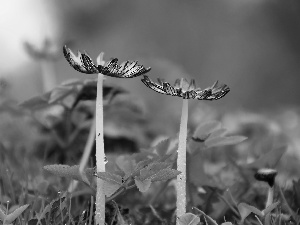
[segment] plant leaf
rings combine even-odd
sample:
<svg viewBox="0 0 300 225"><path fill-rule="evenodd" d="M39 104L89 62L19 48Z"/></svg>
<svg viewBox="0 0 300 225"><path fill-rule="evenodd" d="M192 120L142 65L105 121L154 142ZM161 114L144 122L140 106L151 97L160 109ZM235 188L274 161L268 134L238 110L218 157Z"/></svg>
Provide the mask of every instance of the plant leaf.
<svg viewBox="0 0 300 225"><path fill-rule="evenodd" d="M265 215L266 215L276 208L280 203L278 200L277 202L276 202L272 204L262 211L262 214Z"/></svg>
<svg viewBox="0 0 300 225"><path fill-rule="evenodd" d="M17 218L26 210L29 205L30 204L26 204L26 205L21 206L18 208L13 212L8 215L6 215L4 221L5 221L4 224L12 223L16 218Z"/></svg>
<svg viewBox="0 0 300 225"><path fill-rule="evenodd" d="M234 145L239 143L247 139L247 137L241 136L233 136L227 137L223 136L219 136L217 137L211 138L209 137L206 141L205 139L205 144L208 148L213 147L228 145Z"/></svg>
<svg viewBox="0 0 300 225"><path fill-rule="evenodd" d="M129 177L132 173L134 170L135 165L134 162L123 155L116 157L116 165L125 173L125 177L124 177L125 179Z"/></svg>
<svg viewBox="0 0 300 225"><path fill-rule="evenodd" d="M197 152L199 153L193 155L192 157L188 157L187 159L188 161L187 166L189 167L188 172L189 170L188 177L190 181L190 182L197 186L205 186L205 185L209 186L216 187L210 180L206 174L204 168L204 160L201 152Z"/></svg>
<svg viewBox="0 0 300 225"><path fill-rule="evenodd" d="M169 168L165 169L164 169L158 172L158 173L151 177L151 181L154 182L160 181L164 181L175 178L177 176L182 172Z"/></svg>
<svg viewBox="0 0 300 225"><path fill-rule="evenodd" d="M139 161L136 165L134 170L131 175L133 176L137 176L140 175L140 170L144 168L155 160L151 159L147 159L145 160Z"/></svg>
<svg viewBox="0 0 300 225"><path fill-rule="evenodd" d="M179 217L178 219L179 225L198 225L200 222L200 218L197 216L191 213L185 213L185 214Z"/></svg>
<svg viewBox="0 0 300 225"><path fill-rule="evenodd" d="M23 107L33 110L44 108L54 104L64 105L70 108L74 108L78 103L79 101L86 100L96 100L97 90L97 79L89 79L81 80L77 79L73 80L64 82L59 86L48 92L40 96L35 97L28 100L20 104ZM125 90L115 85L103 83L103 99L109 102L117 95L121 93L126 93Z"/></svg>
<svg viewBox="0 0 300 225"><path fill-rule="evenodd" d="M195 209L197 211L207 219L207 220L215 225L218 225L216 221L211 218L211 217L207 215L202 211L195 207L192 208Z"/></svg>
<svg viewBox="0 0 300 225"><path fill-rule="evenodd" d="M57 164L53 165L50 165L42 167L49 172L57 176L70 178L73 179L84 182L85 183L89 185L90 185L90 183L86 176L85 171L84 171L82 175L80 174L79 169L79 165L70 166L66 165Z"/></svg>
<svg viewBox="0 0 300 225"><path fill-rule="evenodd" d="M6 213L0 208L0 220L3 221L4 221L5 217L6 217Z"/></svg>
<svg viewBox="0 0 300 225"><path fill-rule="evenodd" d="M155 147L156 152L160 157L164 156L167 152L170 144L170 139L168 138L166 139L165 139L161 141L156 145L155 145L154 149Z"/></svg>
<svg viewBox="0 0 300 225"><path fill-rule="evenodd" d="M245 219L249 216L251 212L261 217L263 216L262 212L253 206L249 205L245 203L242 203L238 204L238 210L240 214L241 218L241 220L243 223Z"/></svg>
<svg viewBox="0 0 300 225"><path fill-rule="evenodd" d="M227 129L224 128L220 128L212 132L208 138L209 139L216 137L225 136L226 132L227 134Z"/></svg>
<svg viewBox="0 0 300 225"><path fill-rule="evenodd" d="M260 157L255 162L248 164L243 167L248 168L259 169L262 168L274 168L277 164L281 158L284 153L286 152L287 148L287 146L285 145L280 147L279 147L272 150L268 152Z"/></svg>
<svg viewBox="0 0 300 225"><path fill-rule="evenodd" d="M140 180L139 177L135 177L135 183L138 188L140 192L145 192L149 189L152 182L151 183L151 179Z"/></svg>
<svg viewBox="0 0 300 225"><path fill-rule="evenodd" d="M112 196L121 186L120 184L110 182L104 181L104 194L108 197Z"/></svg>
<svg viewBox="0 0 300 225"><path fill-rule="evenodd" d="M101 179L108 182L113 184L117 184L121 186L122 184L122 177L120 175L114 174L107 172L97 172L97 175L96 176Z"/></svg>
<svg viewBox="0 0 300 225"><path fill-rule="evenodd" d="M206 140L213 131L221 127L221 123L218 121L209 121L201 124L197 127L193 135L193 139L200 140L198 141L202 141Z"/></svg>
<svg viewBox="0 0 300 225"><path fill-rule="evenodd" d="M150 164L146 167L140 170L140 174L139 178L140 180L151 179L151 178L156 176L154 175L160 172L160 171L169 167L171 167L171 164L169 163L160 162L158 163L152 163Z"/></svg>
<svg viewBox="0 0 300 225"><path fill-rule="evenodd" d="M72 93L73 92L75 91L72 86L59 86L57 87L51 91L51 92L48 102L50 104L57 102L61 100Z"/></svg>

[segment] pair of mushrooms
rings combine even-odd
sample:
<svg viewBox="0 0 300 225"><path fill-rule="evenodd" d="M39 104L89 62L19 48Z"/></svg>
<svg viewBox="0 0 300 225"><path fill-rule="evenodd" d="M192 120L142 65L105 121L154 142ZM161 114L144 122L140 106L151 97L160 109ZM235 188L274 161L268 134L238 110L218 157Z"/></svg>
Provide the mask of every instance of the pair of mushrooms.
<svg viewBox="0 0 300 225"><path fill-rule="evenodd" d="M96 141L96 152L97 172L105 172L105 166L103 163L104 154L103 131L103 114L102 93L103 75L119 78L133 78L144 74L144 77L141 81L149 88L159 93L169 95L180 97L183 99L179 137L178 156L177 160L178 170L182 173L177 176L177 217L178 217L186 213L186 142L187 132L188 110L188 99L207 100L217 100L225 96L230 90L228 86L224 84L220 85L216 82L210 87L203 89L196 87L194 79L192 79L190 83L185 79L177 79L173 85L158 78L158 83L151 81L145 74L151 70L151 68L146 68L142 65L138 65L136 61L125 61L119 65L117 57L105 62L103 59L103 53L100 53L97 59L97 65L95 65L87 53L80 53L79 50L77 56L68 48L64 45L63 52L65 57L71 66L76 70L82 73L91 74L98 74L97 96L96 105L96 130L97 134ZM97 179L97 189L96 202L96 224L104 224L105 215L104 212L105 198L101 192L103 185L99 179ZM178 219L176 224L179 224Z"/></svg>
<svg viewBox="0 0 300 225"><path fill-rule="evenodd" d="M107 62L103 61L103 53L101 53L97 59L97 65L95 65L87 53L80 53L78 50L78 56L74 55L70 49L64 46L63 51L65 57L71 66L76 70L82 73L91 74L97 74L109 76L117 78L133 78L145 74L152 69L137 64L137 61L126 61L119 65L116 57ZM230 90L226 84L218 85L218 81L213 84L212 86L205 89L196 88L195 82L193 78L189 84L186 79L177 79L173 86L168 83L158 78L158 83L151 81L146 75L141 81L149 88L159 93L180 97L184 99L211 100L217 100L225 96ZM187 107L187 101L183 101L182 114L179 138L179 143L178 160L182 160L178 164L178 168L183 173L179 175L178 183L181 188L181 195L185 195L185 160L187 115L188 114ZM273 169L268 169L259 169L255 174L255 178L259 181L263 181L269 184L268 198L267 199L266 208L273 203L274 189L275 178L277 174L277 171ZM185 201L183 201L181 205L177 205L177 212L181 214L185 212Z"/></svg>

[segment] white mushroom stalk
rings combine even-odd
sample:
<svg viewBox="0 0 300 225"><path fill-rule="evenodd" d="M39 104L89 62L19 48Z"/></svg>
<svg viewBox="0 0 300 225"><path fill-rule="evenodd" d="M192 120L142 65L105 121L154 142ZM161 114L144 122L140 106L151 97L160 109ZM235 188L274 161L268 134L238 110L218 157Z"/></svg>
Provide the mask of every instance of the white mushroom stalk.
<svg viewBox="0 0 300 225"><path fill-rule="evenodd" d="M103 81L104 77L103 74L99 73L98 74L97 90L96 107L96 158L97 172L105 172L105 163L104 142L103 119ZM105 202L104 185L104 181L100 179L97 179L96 205L95 220L97 225L100 224L105 224ZM103 53L99 53L101 54L97 57L97 63L98 65L102 65L104 64L103 57Z"/></svg>

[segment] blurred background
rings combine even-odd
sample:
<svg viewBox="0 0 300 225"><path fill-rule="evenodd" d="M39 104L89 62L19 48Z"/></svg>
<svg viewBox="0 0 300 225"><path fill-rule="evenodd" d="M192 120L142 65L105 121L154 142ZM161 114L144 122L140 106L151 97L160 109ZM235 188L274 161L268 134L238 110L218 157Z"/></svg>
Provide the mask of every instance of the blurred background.
<svg viewBox="0 0 300 225"><path fill-rule="evenodd" d="M66 42L73 52L86 50L94 60L100 52L104 51L106 60L115 57L122 61L127 60L137 60L146 67L153 67L149 75L154 80L159 77L164 78L172 84L179 77L195 78L198 86L205 88L213 84L217 79L231 88L230 93L223 99L208 104L221 110L243 109L256 111L294 105L298 105L300 94L299 86L300 58L300 22L299 17L300 3L294 0L278 1L280 0L248 1L231 0L223 1L212 0L190 1L167 0L163 1L143 1L133 0L121 1L67 0L63 1L29 0L12 0L3 2L0 11L0 60L0 76L10 88L10 94L19 102L44 92L42 75L45 70L54 75L52 84L59 84L66 79L90 77L73 70L64 58L61 49ZM111 82L119 84L144 101L149 114L154 114L156 119L167 123L170 118L177 118L180 114L180 99L169 96L159 95L144 86L140 79L119 79L107 78ZM28 43L37 50L45 48L45 39L49 42L51 57L33 57L26 49L23 43ZM190 107L203 104L197 101L190 101Z"/></svg>

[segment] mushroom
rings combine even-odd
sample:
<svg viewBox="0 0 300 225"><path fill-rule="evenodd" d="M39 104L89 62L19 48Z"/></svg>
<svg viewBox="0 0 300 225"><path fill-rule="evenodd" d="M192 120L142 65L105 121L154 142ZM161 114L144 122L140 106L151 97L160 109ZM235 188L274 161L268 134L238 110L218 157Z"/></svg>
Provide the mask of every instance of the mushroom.
<svg viewBox="0 0 300 225"><path fill-rule="evenodd" d="M181 120L180 125L179 138L178 151L177 166L177 170L181 172L177 177L177 218L181 216L186 213L186 143L187 133L188 111L188 99L207 100L217 100L225 96L230 90L228 86L224 84L219 86L218 81L213 84L212 87L209 87L203 90L200 88L196 88L195 81L193 78L190 83L185 79L177 79L172 87L171 84L160 79L158 79L158 83L151 81L148 77L144 75L142 81L146 86L155 91L162 94L170 95L179 97L183 97ZM179 224L179 220L177 219L177 224Z"/></svg>
<svg viewBox="0 0 300 225"><path fill-rule="evenodd" d="M269 187L268 192L268 196L266 204L266 208L272 204L273 203L274 191L275 178L277 174L277 170L268 168L262 168L257 171L254 176L258 181L262 181L268 183Z"/></svg>
<svg viewBox="0 0 300 225"><path fill-rule="evenodd" d="M103 120L103 83L104 75L119 78L131 78L139 76L149 72L151 68L146 68L141 65L137 65L137 61L126 61L119 65L118 63L118 59L114 58L107 62L106 63L103 59L104 52L100 53L97 59L97 65L94 64L92 60L87 53L80 53L78 50L78 57L68 48L65 45L63 48L63 52L66 59L73 68L79 72L89 74L98 74L96 108L95 117L96 115L96 162L97 172L105 172L105 164L104 143ZM104 183L102 179L97 179L96 207L95 220L97 225L105 225L105 197L103 189L104 187ZM78 169L82 172L85 166L82 166Z"/></svg>

